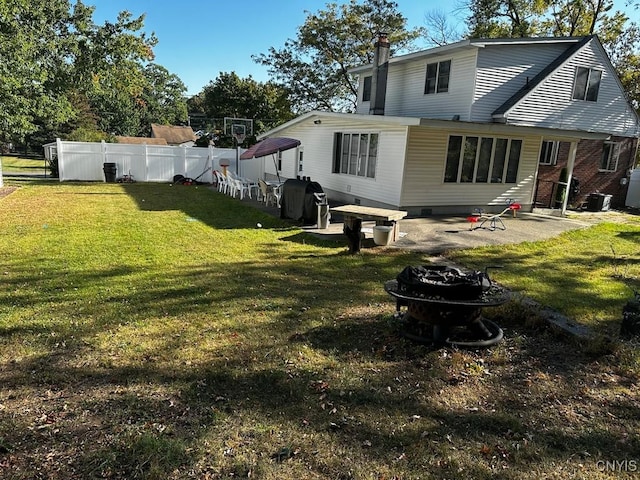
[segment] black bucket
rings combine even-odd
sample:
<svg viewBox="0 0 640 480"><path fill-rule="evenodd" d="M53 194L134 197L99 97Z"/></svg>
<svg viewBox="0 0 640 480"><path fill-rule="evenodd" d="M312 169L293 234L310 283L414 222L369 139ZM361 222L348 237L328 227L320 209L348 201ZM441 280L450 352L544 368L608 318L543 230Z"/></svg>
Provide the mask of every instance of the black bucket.
<svg viewBox="0 0 640 480"><path fill-rule="evenodd" d="M117 172L116 163L104 163L103 165L103 169L105 177L105 182L110 183L116 183L116 174Z"/></svg>

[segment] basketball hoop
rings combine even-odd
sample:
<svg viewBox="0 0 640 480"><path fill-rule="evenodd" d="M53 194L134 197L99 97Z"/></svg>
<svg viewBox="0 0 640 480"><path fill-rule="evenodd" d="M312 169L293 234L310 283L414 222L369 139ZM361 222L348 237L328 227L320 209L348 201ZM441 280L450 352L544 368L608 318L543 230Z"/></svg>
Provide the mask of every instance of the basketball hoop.
<svg viewBox="0 0 640 480"><path fill-rule="evenodd" d="M232 135L235 139L236 141L236 145L238 146L242 143L243 143L246 137L246 126L243 124L232 124L231 129Z"/></svg>

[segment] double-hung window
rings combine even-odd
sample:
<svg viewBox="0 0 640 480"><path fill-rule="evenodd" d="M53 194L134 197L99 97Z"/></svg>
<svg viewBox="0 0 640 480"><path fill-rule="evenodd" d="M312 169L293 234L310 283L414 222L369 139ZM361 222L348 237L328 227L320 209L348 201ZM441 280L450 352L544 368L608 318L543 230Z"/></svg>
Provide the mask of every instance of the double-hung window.
<svg viewBox="0 0 640 480"><path fill-rule="evenodd" d="M338 173L370 178L375 178L378 152L378 143L379 135L376 133L336 133L334 140L334 152L333 173Z"/></svg>
<svg viewBox="0 0 640 480"><path fill-rule="evenodd" d="M575 100L579 100L596 102L598 97L599 88L602 75L602 71L595 69L580 67L577 66L572 98Z"/></svg>
<svg viewBox="0 0 640 480"><path fill-rule="evenodd" d="M603 151L600 164L600 171L604 171L611 172L616 171L619 157L619 144L614 142L605 142L603 147Z"/></svg>
<svg viewBox="0 0 640 480"><path fill-rule="evenodd" d="M445 168L444 182L449 183L516 183L522 145L522 140L516 139L470 136L461 136L451 135L449 139Z"/></svg>
<svg viewBox="0 0 640 480"><path fill-rule="evenodd" d="M559 146L560 142L556 141L543 141L539 160L539 165L556 165L557 161Z"/></svg>
<svg viewBox="0 0 640 480"><path fill-rule="evenodd" d="M424 93L426 94L441 93L448 92L451 67L451 60L436 62L427 64L426 77Z"/></svg>

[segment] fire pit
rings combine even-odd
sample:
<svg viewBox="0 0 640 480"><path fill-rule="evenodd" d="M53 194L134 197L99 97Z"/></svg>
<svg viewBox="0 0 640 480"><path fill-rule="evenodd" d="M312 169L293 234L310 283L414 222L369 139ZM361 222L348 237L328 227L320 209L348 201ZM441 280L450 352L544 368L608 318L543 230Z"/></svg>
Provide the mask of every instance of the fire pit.
<svg viewBox="0 0 640 480"><path fill-rule="evenodd" d="M407 267L393 280L386 282L384 288L392 296L396 298L396 311L402 322L401 332L405 337L421 343L431 343L464 347L487 347L497 343L504 337L501 328L493 322L482 317L482 308L504 304L509 298L508 292L503 288L493 283L486 272L475 271L467 272L448 266L428 265L430 266ZM407 310L403 314L401 309L405 305Z"/></svg>

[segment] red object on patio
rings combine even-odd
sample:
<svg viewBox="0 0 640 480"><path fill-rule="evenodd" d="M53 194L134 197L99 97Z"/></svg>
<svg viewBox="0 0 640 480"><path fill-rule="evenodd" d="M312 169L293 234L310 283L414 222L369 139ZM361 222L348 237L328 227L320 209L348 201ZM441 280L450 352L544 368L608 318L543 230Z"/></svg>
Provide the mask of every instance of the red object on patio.
<svg viewBox="0 0 640 480"><path fill-rule="evenodd" d="M516 217L517 211L521 209L521 204L517 203L513 203L509 205L510 210L511 209L514 218Z"/></svg>
<svg viewBox="0 0 640 480"><path fill-rule="evenodd" d="M479 216L468 216L467 219L468 222L470 222L470 229L473 229L474 224L478 222L479 220Z"/></svg>

